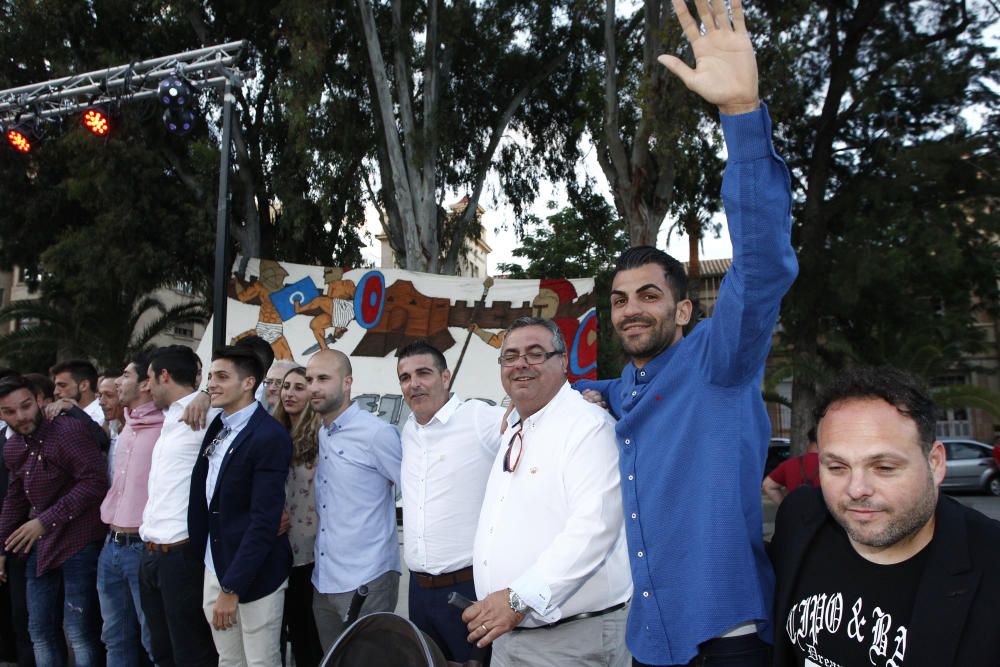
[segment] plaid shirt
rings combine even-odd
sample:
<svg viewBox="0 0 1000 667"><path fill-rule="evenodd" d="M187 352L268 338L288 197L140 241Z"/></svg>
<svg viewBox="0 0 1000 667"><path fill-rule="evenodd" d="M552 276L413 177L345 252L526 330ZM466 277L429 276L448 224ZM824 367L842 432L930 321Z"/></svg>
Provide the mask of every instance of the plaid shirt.
<svg viewBox="0 0 1000 667"><path fill-rule="evenodd" d="M102 538L106 531L100 519L99 508L108 487L105 465L97 443L82 423L70 417L59 416L51 421L43 419L37 430L29 436L15 435L7 440L3 448L4 462L10 474L10 480L0 519L0 546L4 543L12 532L29 519L38 518L46 531L37 543L37 576L59 566L85 546Z"/></svg>

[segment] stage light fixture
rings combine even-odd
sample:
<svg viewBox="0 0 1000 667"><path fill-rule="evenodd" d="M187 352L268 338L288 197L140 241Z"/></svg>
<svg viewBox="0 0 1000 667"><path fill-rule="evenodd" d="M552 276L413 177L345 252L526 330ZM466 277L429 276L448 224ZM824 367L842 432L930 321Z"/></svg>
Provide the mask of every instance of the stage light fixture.
<svg viewBox="0 0 1000 667"><path fill-rule="evenodd" d="M169 107L182 108L186 106L192 97L192 88L186 81L175 75L171 75L161 81L158 87L158 96L163 105Z"/></svg>
<svg viewBox="0 0 1000 667"><path fill-rule="evenodd" d="M83 116L83 124L93 134L99 136L106 136L111 128L109 115L106 109L100 105L86 110Z"/></svg>
<svg viewBox="0 0 1000 667"><path fill-rule="evenodd" d="M17 151L25 154L30 153L32 149L32 143L27 132L18 127L7 129L5 135L9 144Z"/></svg>
<svg viewBox="0 0 1000 667"><path fill-rule="evenodd" d="M196 90L191 83L175 72L161 81L157 89L159 99L165 108L162 118L164 124L170 133L178 135L186 135L192 128L195 121L195 112L188 107L193 103Z"/></svg>
<svg viewBox="0 0 1000 667"><path fill-rule="evenodd" d="M42 137L42 133L36 118L29 118L26 120L19 114L13 121L3 127L3 134L7 141L13 149L23 154L29 154Z"/></svg>
<svg viewBox="0 0 1000 667"><path fill-rule="evenodd" d="M184 108L173 108L165 110L162 118L165 125L171 133L179 135L185 135L192 129L195 119L195 115L191 110Z"/></svg>

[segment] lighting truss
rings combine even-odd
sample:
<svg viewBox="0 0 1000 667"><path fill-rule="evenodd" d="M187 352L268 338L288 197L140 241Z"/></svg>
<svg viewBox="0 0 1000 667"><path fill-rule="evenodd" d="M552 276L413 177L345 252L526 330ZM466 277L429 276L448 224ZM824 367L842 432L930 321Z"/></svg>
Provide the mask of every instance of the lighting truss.
<svg viewBox="0 0 1000 667"><path fill-rule="evenodd" d="M179 74L192 82L199 89L222 89L228 77L236 73L231 69L247 45L245 41L237 41L147 60L0 91L0 124L5 126L19 120L55 118L74 114L95 104L106 103L125 98L135 101L156 97L160 80L174 73Z"/></svg>
<svg viewBox="0 0 1000 667"><path fill-rule="evenodd" d="M237 41L128 64L0 91L0 125L6 129L13 124L22 126L26 121L52 119L74 114L93 105L140 100L157 97L159 81L171 75L178 75L191 82L197 90L218 89L222 92L222 130L220 150L220 168L215 250L213 329L213 348L224 344L227 308L226 289L228 274L227 254L229 243L229 173L234 95L233 88L242 85L239 71L234 66L247 45L247 41Z"/></svg>

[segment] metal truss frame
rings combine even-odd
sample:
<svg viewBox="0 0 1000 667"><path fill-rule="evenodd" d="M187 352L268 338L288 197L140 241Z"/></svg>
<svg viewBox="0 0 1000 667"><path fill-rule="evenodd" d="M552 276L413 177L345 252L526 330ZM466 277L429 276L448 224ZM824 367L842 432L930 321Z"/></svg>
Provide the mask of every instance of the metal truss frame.
<svg viewBox="0 0 1000 667"><path fill-rule="evenodd" d="M221 89L223 93L222 135L216 232L213 298L213 348L224 344L227 307L226 283L228 276L227 254L229 243L229 178L234 95L232 87L241 85L241 78L234 66L247 46L247 41L237 41L189 51L8 89L0 91L0 125L6 127L12 124L58 118L76 113L92 105L139 101L155 97L160 81L170 75L179 75L191 82L197 90Z"/></svg>

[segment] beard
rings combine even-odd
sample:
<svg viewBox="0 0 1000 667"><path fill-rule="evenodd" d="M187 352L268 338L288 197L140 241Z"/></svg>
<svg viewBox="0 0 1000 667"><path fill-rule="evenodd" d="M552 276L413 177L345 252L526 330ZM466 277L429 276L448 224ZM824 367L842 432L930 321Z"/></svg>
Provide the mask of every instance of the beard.
<svg viewBox="0 0 1000 667"><path fill-rule="evenodd" d="M320 404L313 404L314 412L323 415L331 414L339 411L344 404L345 400L345 396L343 393L338 395L327 395Z"/></svg>
<svg viewBox="0 0 1000 667"><path fill-rule="evenodd" d="M885 526L875 533L852 525L846 518L846 512L850 509L872 508L885 510L885 507L875 507L866 502L848 503L838 503L837 511L833 513L836 520L854 542L875 548L884 548L898 543L912 536L925 526L934 514L937 502L934 483L930 471L928 471L927 484L924 491L914 504L899 510L892 510Z"/></svg>
<svg viewBox="0 0 1000 667"><path fill-rule="evenodd" d="M42 420L42 414L41 409L38 409L32 419L9 424L15 432L23 436L30 435L36 431L41 424Z"/></svg>
<svg viewBox="0 0 1000 667"><path fill-rule="evenodd" d="M637 315L623 320L616 324L615 328L625 352L634 359L645 360L650 359L668 347L673 341L676 329L675 321L676 313L676 306L665 313L662 319L657 319L648 315ZM636 322L650 327L639 335L627 338L623 332L625 327Z"/></svg>

